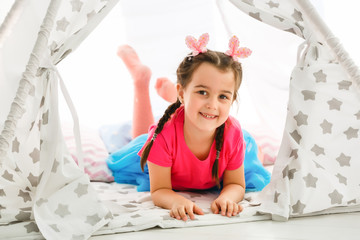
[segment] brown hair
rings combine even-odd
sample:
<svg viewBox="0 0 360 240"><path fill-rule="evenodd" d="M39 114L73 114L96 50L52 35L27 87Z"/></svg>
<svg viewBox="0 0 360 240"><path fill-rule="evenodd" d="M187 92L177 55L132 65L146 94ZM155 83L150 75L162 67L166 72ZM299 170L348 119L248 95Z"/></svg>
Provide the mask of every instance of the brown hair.
<svg viewBox="0 0 360 240"><path fill-rule="evenodd" d="M232 71L234 75L235 83L234 95L233 100L237 100L237 92L240 86L242 79L242 71L241 64L233 59L233 58L221 52L207 50L207 52L201 53L194 57L192 56L187 56L180 64L177 70L177 83L181 85L184 89L190 83L193 74L201 64L206 62L209 63L221 71ZM162 130L166 122L170 119L172 115L181 105L180 101L178 100L172 104L166 109L164 114L159 121L153 137L147 144L142 153L141 158L141 167L143 171L151 148L156 137ZM218 187L220 186L218 172L218 161L222 147L223 143L223 136L225 127L225 123L217 128L215 137L216 147L216 158L212 170L212 176L215 180Z"/></svg>

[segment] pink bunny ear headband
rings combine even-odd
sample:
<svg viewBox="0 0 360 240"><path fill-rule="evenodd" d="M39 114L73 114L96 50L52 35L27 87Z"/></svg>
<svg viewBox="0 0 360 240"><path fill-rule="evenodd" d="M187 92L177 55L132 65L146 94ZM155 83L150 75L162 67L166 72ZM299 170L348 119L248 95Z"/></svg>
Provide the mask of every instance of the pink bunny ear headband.
<svg viewBox="0 0 360 240"><path fill-rule="evenodd" d="M200 36L199 40L197 40L192 36L187 36L185 40L187 46L192 50L192 54L189 56L195 56L199 54L200 53L204 53L207 51L206 46L209 40L209 35L210 34L206 33ZM230 39L229 44L229 48L230 49L225 52L226 55L230 56L236 61L240 58L245 58L250 56L252 52L249 48L243 47L239 47L239 41L238 39L235 35Z"/></svg>

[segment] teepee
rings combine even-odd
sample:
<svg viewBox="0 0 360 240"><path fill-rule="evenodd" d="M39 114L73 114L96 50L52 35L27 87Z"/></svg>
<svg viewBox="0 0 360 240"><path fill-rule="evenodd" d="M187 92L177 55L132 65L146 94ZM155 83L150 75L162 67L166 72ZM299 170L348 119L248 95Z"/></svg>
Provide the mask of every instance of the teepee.
<svg viewBox="0 0 360 240"><path fill-rule="evenodd" d="M111 214L99 200L82 168L81 160L79 166L70 158L60 128L58 105L59 92L63 94L74 117L74 129L79 147L80 141L76 112L56 65L67 58L99 23L118 1L114 0L69 1L51 0L16 0L0 28L0 132L0 226L19 221L27 222L24 229L11 229L15 231L40 232L47 239L85 239L111 220ZM272 1L250 0L230 0L234 6L255 19L296 35L305 40L300 47L298 61L290 77L290 88L286 122L279 154L274 169L271 182L260 194L261 212L271 214L275 220L324 212L334 212L359 210L360 196L360 178L356 170L360 168L359 138L360 120L360 72L307 0L276 0ZM81 156L80 146L77 153Z"/></svg>

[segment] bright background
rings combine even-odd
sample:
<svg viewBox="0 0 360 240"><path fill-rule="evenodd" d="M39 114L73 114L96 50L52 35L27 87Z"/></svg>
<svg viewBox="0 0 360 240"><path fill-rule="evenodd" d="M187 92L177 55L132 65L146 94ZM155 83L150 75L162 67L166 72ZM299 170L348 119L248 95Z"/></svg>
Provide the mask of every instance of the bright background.
<svg viewBox="0 0 360 240"><path fill-rule="evenodd" d="M221 51L227 51L228 37L215 0L121 0L110 13L79 47L57 66L69 91L78 113L81 125L97 128L103 124L120 123L132 120L133 92L132 80L122 61L116 55L118 45L128 44L135 48L143 63L152 69L151 87L150 91L154 115L160 116L168 104L158 96L153 88L156 78L165 76L176 82L175 71L182 58L189 52L184 43L185 36L192 35L197 38L206 31L211 35L208 48ZM289 76L296 61L297 47L303 40L291 34L283 32L252 19L226 1L222 1L231 32L239 37L241 45L253 49L253 54L250 58L242 60L244 74L243 85L241 86L239 104L234 105L232 112L248 130L259 130L259 126L280 139L285 121L288 94ZM359 32L358 24L360 20L360 2L355 0L312 0L314 4L334 34L342 41L345 48L359 66L360 61ZM62 119L67 121L72 119L62 98L60 106ZM4 17L7 9L0 10L0 21ZM9 9L13 1L3 0L9 2Z"/></svg>

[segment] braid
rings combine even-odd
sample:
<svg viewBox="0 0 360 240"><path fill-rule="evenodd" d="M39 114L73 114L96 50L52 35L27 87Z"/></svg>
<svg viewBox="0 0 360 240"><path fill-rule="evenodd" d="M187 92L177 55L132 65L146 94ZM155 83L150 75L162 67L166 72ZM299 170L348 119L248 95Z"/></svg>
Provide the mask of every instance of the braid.
<svg viewBox="0 0 360 240"><path fill-rule="evenodd" d="M212 176L215 180L218 187L219 188L220 188L219 177L219 168L218 170L219 165L219 161L220 153L222 148L223 142L223 138L225 126L225 122L224 124L217 128L215 137L216 147L216 158L213 165L212 170Z"/></svg>
<svg viewBox="0 0 360 240"><path fill-rule="evenodd" d="M156 129L155 130L154 134L150 142L148 142L142 153L140 162L142 171L144 171L144 169L150 150L156 137L162 130L166 122L170 119L172 114L181 106L181 103L178 99L176 102L172 104L165 110L164 114L159 121Z"/></svg>

